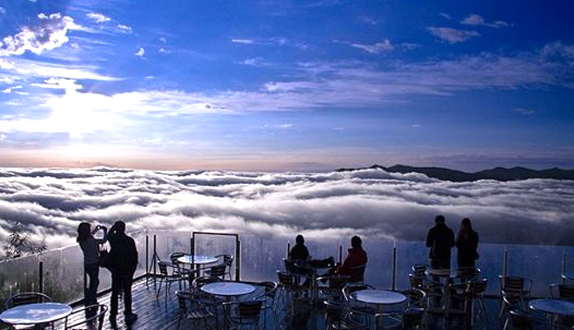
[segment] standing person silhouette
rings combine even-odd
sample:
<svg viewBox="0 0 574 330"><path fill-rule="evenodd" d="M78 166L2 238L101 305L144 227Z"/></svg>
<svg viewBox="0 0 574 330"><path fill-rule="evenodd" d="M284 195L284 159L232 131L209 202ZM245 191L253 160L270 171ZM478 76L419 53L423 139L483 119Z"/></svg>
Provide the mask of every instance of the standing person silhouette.
<svg viewBox="0 0 574 330"><path fill-rule="evenodd" d="M457 234L456 242L456 246L458 250L457 257L457 263L459 268L475 268L475 262L478 257L477 247L478 247L479 236L477 232L473 230L470 219L465 217L461 222L459 230Z"/></svg>
<svg viewBox="0 0 574 330"><path fill-rule="evenodd" d="M111 227L107 237L111 247L109 255L110 262L110 268L112 276L112 292L110 306L110 321L114 327L118 310L118 294L123 291L125 321L129 324L133 322L137 319L137 314L132 312L132 294L131 289L134 275L138 262L138 255L135 243L133 239L125 234L125 223L122 221L118 221Z"/></svg>
<svg viewBox="0 0 574 330"><path fill-rule="evenodd" d="M436 269L450 269L451 248L455 245L454 234L452 230L446 225L444 216L439 215L435 217L435 226L429 230L426 242L426 246L430 248L429 255L431 263L431 268Z"/></svg>
<svg viewBox="0 0 574 330"><path fill-rule="evenodd" d="M78 234L77 239L84 256L84 272L85 276L84 293L84 302L86 307L97 303L97 290L99 283L99 267L98 263L99 251L99 245L106 243L107 228L104 226L96 226L92 232L91 225L85 221L79 224L77 230ZM96 239L93 235L101 229L104 233L103 239Z"/></svg>

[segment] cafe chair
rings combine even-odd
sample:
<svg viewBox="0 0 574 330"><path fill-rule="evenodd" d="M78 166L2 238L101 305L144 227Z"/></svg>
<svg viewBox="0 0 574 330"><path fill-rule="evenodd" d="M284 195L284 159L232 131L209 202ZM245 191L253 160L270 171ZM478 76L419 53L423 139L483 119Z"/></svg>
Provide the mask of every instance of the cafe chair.
<svg viewBox="0 0 574 330"><path fill-rule="evenodd" d="M470 311L470 318L471 326L475 324L477 318L483 319L487 324L491 324L491 321L488 315L485 303L485 295L488 282L486 278L476 280L467 282L466 288L463 294L465 298L464 301L464 310Z"/></svg>
<svg viewBox="0 0 574 330"><path fill-rule="evenodd" d="M229 280L232 280L231 273L232 266L234 259L235 258L231 255L226 254L223 254L215 256L217 258L222 258L222 265L223 263L226 267L225 273L223 277L224 279L226 274L227 275Z"/></svg>
<svg viewBox="0 0 574 330"><path fill-rule="evenodd" d="M363 324L358 322L352 318L352 314L347 311L343 304L335 302L324 301L325 308L324 317L324 321L325 325L324 330L350 330L355 329L368 330L369 326Z"/></svg>
<svg viewBox="0 0 574 330"><path fill-rule="evenodd" d="M250 301L226 302L222 304L230 309L230 314L226 318L228 322L231 326L236 325L241 329L245 327L249 329L259 329L259 320L262 308L264 302L260 300L252 300Z"/></svg>
<svg viewBox="0 0 574 330"><path fill-rule="evenodd" d="M279 289L277 300L281 299L285 303L283 304L289 303L292 316L294 313L294 297L300 295L302 291L300 286L295 283L295 277L290 273L277 270L278 282L278 291Z"/></svg>
<svg viewBox="0 0 574 330"><path fill-rule="evenodd" d="M530 289L532 284L532 280L517 276L499 276L501 291L501 297L508 296L508 300L519 299L523 304L530 299ZM501 318L505 311L505 310L509 308L504 302L503 298L501 301L500 311L499 315Z"/></svg>
<svg viewBox="0 0 574 330"><path fill-rule="evenodd" d="M567 300L574 301L574 285L558 284L551 284L549 285L550 293L551 297L554 299L562 299Z"/></svg>
<svg viewBox="0 0 574 330"><path fill-rule="evenodd" d="M355 301L352 297L352 293L362 290L370 290L376 288L366 283L347 283L342 290L342 300L345 311L351 315L353 319L359 321L368 328L370 328L371 318L376 314L376 310L372 306Z"/></svg>
<svg viewBox="0 0 574 330"><path fill-rule="evenodd" d="M364 274L367 264L367 263L355 266L349 268L351 277L349 281L350 282L364 282Z"/></svg>
<svg viewBox="0 0 574 330"><path fill-rule="evenodd" d="M322 282L327 282L328 286L319 286L319 292L325 296L326 300L335 301L340 301L342 298L342 290L347 283L349 282L351 277L346 275L333 274L335 275L321 276L316 279L317 283Z"/></svg>
<svg viewBox="0 0 574 330"><path fill-rule="evenodd" d="M402 325L403 329L421 329L423 325L422 323L425 312L426 302L426 295L424 291L420 289L412 289L400 292L407 297L407 306L404 313L402 317L403 321Z"/></svg>
<svg viewBox="0 0 574 330"><path fill-rule="evenodd" d="M222 265L217 265L209 267L205 272L206 275L216 278L220 280L224 280L226 273L227 266L224 264L220 264Z"/></svg>
<svg viewBox="0 0 574 330"><path fill-rule="evenodd" d="M171 288L171 284L178 281L179 290L182 290L182 282L185 282L186 277L180 274L176 275L169 273L168 268L174 268L171 262L159 261L158 264L160 275L158 289L156 293L156 299L158 299L163 285L165 293L166 303L167 301L169 292Z"/></svg>
<svg viewBox="0 0 574 330"><path fill-rule="evenodd" d="M52 302L52 299L48 296L42 293L32 292L26 292L18 294L12 296L5 301L5 309L7 309L22 305L30 304L35 303Z"/></svg>
<svg viewBox="0 0 574 330"><path fill-rule="evenodd" d="M182 320L190 320L193 322L203 321L204 329L208 329L208 319L214 318L214 314L207 308L203 302L195 299L193 295L189 292L185 291L176 291L177 298L178 300L179 314L177 326L177 330L179 329L180 324Z"/></svg>
<svg viewBox="0 0 574 330"><path fill-rule="evenodd" d="M267 325L267 310L270 310L273 315L274 320L278 329L280 326L277 314L277 303L278 291L279 287L277 283L273 282L266 281L257 283L257 285L263 287L264 291L263 293L253 298L253 300L259 301L263 301L262 308L264 315L264 329Z"/></svg>
<svg viewBox="0 0 574 330"><path fill-rule="evenodd" d="M108 311L108 306L100 304L95 304L90 306L74 310L71 314L66 317L64 324L64 330L83 330L87 329L96 330L102 330L104 325L106 312ZM85 318L83 315L80 314L85 314Z"/></svg>
<svg viewBox="0 0 574 330"><path fill-rule="evenodd" d="M181 252L174 252L170 254L169 258L171 262L172 268L172 275L185 277L190 276L193 271L192 269L188 268L185 267L185 264L181 263L178 259L188 254ZM184 280L184 284L185 286L185 282Z"/></svg>

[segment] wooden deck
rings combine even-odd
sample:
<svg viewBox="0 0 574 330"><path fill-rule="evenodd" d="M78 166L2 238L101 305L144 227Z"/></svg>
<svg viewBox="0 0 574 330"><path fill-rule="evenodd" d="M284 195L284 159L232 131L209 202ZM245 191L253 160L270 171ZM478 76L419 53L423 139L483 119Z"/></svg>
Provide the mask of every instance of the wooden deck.
<svg viewBox="0 0 574 330"><path fill-rule="evenodd" d="M167 301L163 287L159 299L155 299L159 281L155 286L152 278L143 278L135 281L132 289L133 303L133 312L138 314L138 319L130 325L126 324L123 318L123 302L120 296L116 328L109 322L109 311L106 315L103 329L110 330L114 329L127 330L151 330L176 329L179 316L177 301L174 293L178 286L176 282L172 286ZM285 302L280 301L277 313L279 321L279 327L269 310L266 318L261 317L261 329L278 330L319 330L324 328L323 311L320 305L313 307L306 302L296 301L292 313L290 306L285 306ZM486 299L488 318L482 317L472 329L500 329L500 322L498 315L498 299ZM429 315L430 329L443 329L443 323L442 318ZM179 329L204 329L198 324L194 324L190 321L182 320ZM99 303L109 306L111 293L107 292L98 298ZM75 322L84 317L81 312L72 316L68 322ZM456 321L449 324L449 329L462 329L461 323ZM55 323L55 329L63 329L63 321ZM210 329L216 329L215 324L211 324ZM253 297L260 292L256 292L249 297ZM91 328L82 326L82 330ZM75 306L76 310L83 306Z"/></svg>

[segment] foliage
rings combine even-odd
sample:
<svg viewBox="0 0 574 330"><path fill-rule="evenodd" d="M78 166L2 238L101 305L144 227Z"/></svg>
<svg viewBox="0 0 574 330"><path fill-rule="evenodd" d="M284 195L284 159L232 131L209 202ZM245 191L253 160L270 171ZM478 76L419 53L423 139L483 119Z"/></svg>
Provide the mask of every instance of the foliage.
<svg viewBox="0 0 574 330"><path fill-rule="evenodd" d="M14 226L10 230L10 234L7 241L7 244L4 245L4 251L7 258L16 258L21 257L25 255L36 254L46 251L47 247L45 242L33 242L30 238L28 233L24 232L24 228L20 222L16 222Z"/></svg>

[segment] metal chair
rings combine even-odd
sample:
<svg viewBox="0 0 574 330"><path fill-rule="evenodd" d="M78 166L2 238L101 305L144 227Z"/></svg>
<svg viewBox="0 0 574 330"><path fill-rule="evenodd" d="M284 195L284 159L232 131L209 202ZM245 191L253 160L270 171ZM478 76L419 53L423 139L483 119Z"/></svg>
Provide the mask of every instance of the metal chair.
<svg viewBox="0 0 574 330"><path fill-rule="evenodd" d="M96 330L101 330L105 321L105 315L108 309L108 306L100 304L96 304L75 310L71 314L66 317L64 325L64 330L82 330L89 329ZM70 319L83 312L87 316L84 318L80 318L80 320L70 324L68 324Z"/></svg>
<svg viewBox="0 0 574 330"><path fill-rule="evenodd" d="M423 326L422 322L425 311L426 301L425 303L426 296L425 292L421 289L416 288L408 290L401 292L406 296L408 300L406 309L402 317L403 323L402 325L403 329L419 329Z"/></svg>
<svg viewBox="0 0 574 330"><path fill-rule="evenodd" d="M271 310L277 327L280 327L276 309L277 304L278 288L278 284L274 282L265 281L267 282L261 282L257 283L258 286L262 286L264 288L264 292L258 296L254 297L253 300L259 301L263 301L262 307L264 315L264 329L267 325L267 310Z"/></svg>
<svg viewBox="0 0 574 330"><path fill-rule="evenodd" d="M158 299L162 288L162 284L163 284L167 303L168 294L170 290L172 283L177 282L179 286L179 290L182 290L182 281L185 281L186 278L180 274L176 275L172 274L169 274L168 268L174 268L171 262L158 261L158 265L160 272L160 276L158 289L156 295L156 299Z"/></svg>
<svg viewBox="0 0 574 330"><path fill-rule="evenodd" d="M250 301L226 302L222 304L230 309L230 314L226 316L228 323L232 325L237 325L241 328L246 325L249 329L254 328L259 329L259 319L263 304L263 301L259 300L252 300Z"/></svg>
<svg viewBox="0 0 574 330"><path fill-rule="evenodd" d="M334 330L343 330L362 329L366 330L370 328L369 327L356 321L352 318L350 313L346 310L343 304L328 301L324 301L325 307L324 321L325 325L325 330L331 329Z"/></svg>
<svg viewBox="0 0 574 330"><path fill-rule="evenodd" d="M573 301L574 299L574 285L556 284L550 284L549 288L551 297L557 299L561 299Z"/></svg>
<svg viewBox="0 0 574 330"><path fill-rule="evenodd" d="M322 276L315 279L318 281L327 281L329 286L319 286L319 292L326 296L326 300L341 301L342 295L342 290L345 285L349 282L351 277L346 275L333 274L335 275Z"/></svg>
<svg viewBox="0 0 574 330"><path fill-rule="evenodd" d="M521 277L515 276L501 276L499 277L501 288L501 297L508 296L508 300L511 301L517 299L524 303L529 300L530 296L530 289L532 284L532 280ZM499 315L501 318L507 308L511 307L504 303L504 299L501 300Z"/></svg>
<svg viewBox="0 0 574 330"><path fill-rule="evenodd" d="M52 300L50 297L42 293L34 292L26 292L18 294L12 296L5 301L5 309L7 309L22 305L30 304L34 303L51 302Z"/></svg>
<svg viewBox="0 0 574 330"><path fill-rule="evenodd" d="M199 321L203 321L205 330L207 327L207 320L214 317L214 314L206 307L202 301L195 300L193 296L190 292L184 291L175 291L178 299L179 315L177 326L178 330L182 319L185 320Z"/></svg>
<svg viewBox="0 0 574 330"><path fill-rule="evenodd" d="M224 264L220 264L222 265L217 265L210 267L207 271L206 269L206 274L209 276L220 279L220 280L224 280L224 279L226 272L227 266Z"/></svg>
<svg viewBox="0 0 574 330"><path fill-rule="evenodd" d="M468 282L464 293L467 299L464 300L465 305L464 306L464 310L470 310L471 315L470 316L471 326L475 324L476 316L482 317L488 325L492 323L488 315L484 299L488 282L489 281L485 278L477 280L471 281ZM475 310L478 306L478 310L476 313Z"/></svg>
<svg viewBox="0 0 574 330"><path fill-rule="evenodd" d="M361 325L362 324L368 328L370 328L371 318L375 316L376 312L375 308L369 305L360 303L353 300L351 296L354 292L358 291L363 290L375 289L375 287L365 283L347 283L341 291L343 300L342 300L345 311L351 315L354 320L358 319L362 321Z"/></svg>

